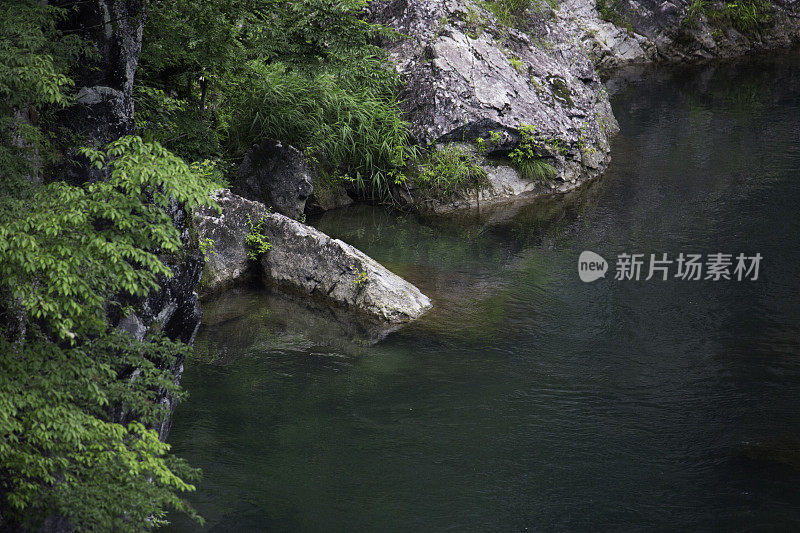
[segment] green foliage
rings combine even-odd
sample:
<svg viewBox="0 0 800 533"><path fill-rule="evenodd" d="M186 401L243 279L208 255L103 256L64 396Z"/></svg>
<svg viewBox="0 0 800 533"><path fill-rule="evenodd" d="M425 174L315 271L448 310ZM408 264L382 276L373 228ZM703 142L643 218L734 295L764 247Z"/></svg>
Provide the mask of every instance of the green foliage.
<svg viewBox="0 0 800 533"><path fill-rule="evenodd" d="M299 2L284 0L177 0L155 0L151 4L140 71L145 85L137 93L137 102L144 111L140 124L152 137L192 160L207 158L238 159L254 143L272 137L305 149L323 172L354 175L364 195L386 197L398 171L416 152L408 146L408 125L401 119L397 99L398 77L375 38L395 36L391 31L362 20L367 0L306 0Z"/></svg>
<svg viewBox="0 0 800 533"><path fill-rule="evenodd" d="M545 14L548 7L555 10L558 6L558 0L482 0L482 4L497 17L498 21L505 25L525 29L528 25L528 18L531 12L539 14Z"/></svg>
<svg viewBox="0 0 800 533"><path fill-rule="evenodd" d="M466 5L466 11L463 15L459 13L460 17L464 20L468 29L468 34L474 39L478 39L486 29L488 22L487 18L482 11L477 9L471 5ZM447 22L445 18L445 23Z"/></svg>
<svg viewBox="0 0 800 533"><path fill-rule="evenodd" d="M175 253L180 247L180 235L165 210L171 202L185 203L189 207L209 204L207 185L198 181L188 165L157 144L144 143L139 137L126 137L111 143L106 151L82 150L93 165L109 171L109 180L74 187L58 181L42 187L26 202L7 197L0 205L4 215L0 233L0 278L31 319L45 321L60 340L73 339L82 332L96 333L104 327L108 304L120 293L141 297L157 287L157 275L172 276L155 251Z"/></svg>
<svg viewBox="0 0 800 533"><path fill-rule="evenodd" d="M447 144L442 149L432 151L427 160L422 166L421 171L414 181L415 185L425 193L441 199L448 199L460 192L479 189L488 183L486 171L477 164L477 158L475 154L465 148L452 144Z"/></svg>
<svg viewBox="0 0 800 533"><path fill-rule="evenodd" d="M692 0L687 9L684 19L684 24L691 27L695 26L704 14L710 24L719 28L733 27L740 32L747 35L754 35L772 23L772 3L767 0L748 0L726 1L714 3L708 0Z"/></svg>
<svg viewBox="0 0 800 533"><path fill-rule="evenodd" d="M389 186L394 176L393 170L404 165L417 152L409 146L408 125L401 119L398 105L393 92L385 88L351 83L338 76L326 73L311 77L289 70L282 64L264 65L259 62L251 62L252 73L236 92L238 99L232 119L233 127L231 139L240 152L257 140L265 138L278 138L296 146L306 148L313 159L324 171L335 173L344 171L354 176L364 192L373 196L384 197L388 195Z"/></svg>
<svg viewBox="0 0 800 533"><path fill-rule="evenodd" d="M510 58L509 57L509 61L513 69L514 68L519 74L523 73L524 69L524 64L519 58L512 54Z"/></svg>
<svg viewBox="0 0 800 533"><path fill-rule="evenodd" d="M19 193L30 185L26 177L38 175L40 164L58 156L51 148L52 137L34 124L45 122L49 115L70 103L73 84L66 69L90 50L77 36L63 36L56 30L56 24L64 15L65 10L31 0L0 0L0 70L0 167L5 172L0 184L0 197Z"/></svg>
<svg viewBox="0 0 800 533"><path fill-rule="evenodd" d="M249 227L249 231L245 238L245 245L248 258L256 262L261 256L269 251L273 246L269 243L268 238L265 234L265 230L266 220L264 216L260 218L257 224L253 225L250 215L248 214L247 218Z"/></svg>
<svg viewBox="0 0 800 533"><path fill-rule="evenodd" d="M218 255L217 254L214 248L215 244L214 240L210 238L204 238L199 241L199 247L205 261L208 262L212 256Z"/></svg>
<svg viewBox="0 0 800 533"><path fill-rule="evenodd" d="M355 266L350 266L357 275L353 281L354 285L359 289L365 287L369 280L367 272L358 270Z"/></svg>
<svg viewBox="0 0 800 533"><path fill-rule="evenodd" d="M164 522L165 510L169 508L193 512L175 493L195 489L186 481L197 478L197 473L169 454L169 445L161 442L156 432L142 425L162 420L168 414L163 406L155 401L158 391L179 392L167 368L176 355L186 351L186 347L161 338L139 343L122 333L111 330L102 336L67 348L60 347L33 329L22 343L10 342L0 334L0 400L0 478L5 498L2 506L5 519L13 519L31 529L36 529L44 518L54 513L64 516L78 530L113 531L144 531ZM124 405L141 420L120 424L109 421L114 405Z"/></svg>
<svg viewBox="0 0 800 533"><path fill-rule="evenodd" d="M0 104L5 111L9 108L21 108L32 103L64 104L67 100L67 90L72 87L72 81L65 73L66 68L89 49L76 36L64 36L56 31L56 24L64 14L64 9L41 4L32 0L1 0L0 8L4 14L0 21Z"/></svg>
<svg viewBox="0 0 800 533"><path fill-rule="evenodd" d="M597 0L596 4L599 15L602 20L609 22L620 28L626 29L629 34L633 34L634 30L631 24L625 18L621 11L619 4L619 0Z"/></svg>
<svg viewBox="0 0 800 533"><path fill-rule="evenodd" d="M556 169L544 160L543 154L548 149L552 151L566 150L563 143L558 140L554 140L547 143L539 140L536 136L535 126L525 125L520 128L520 140L518 146L508 154L514 165L524 178L532 180L541 181L553 178L556 174Z"/></svg>
<svg viewBox="0 0 800 533"><path fill-rule="evenodd" d="M772 20L772 3L767 0L740 0L733 2L725 1L719 9L709 11L708 15L710 20L715 24L719 26L732 26L744 34L754 34L770 24Z"/></svg>
<svg viewBox="0 0 800 533"><path fill-rule="evenodd" d="M157 277L173 275L161 257L178 251L181 243L179 234L166 210L178 202L189 208L210 204L207 185L183 161L156 144L149 144L136 137L124 137L102 150L82 150L93 166L104 170L109 179L76 187L58 181L37 188L31 195L0 198L0 311L12 318L0 330L0 457L0 513L32 529L49 514L61 514L80 530L144 530L162 522L168 508L191 511L176 493L194 489L188 482L198 474L168 453L169 446L159 441L157 433L145 427L161 421L168 414L158 399L164 393L180 395L170 370L177 356L185 354L187 347L157 336L142 343L110 327L108 315L128 312L121 299L144 296L158 287Z"/></svg>
<svg viewBox="0 0 800 533"><path fill-rule="evenodd" d="M134 87L134 96L136 108L135 122L137 131L145 142L157 142L169 148L172 152L189 161L194 161L211 159L217 160L223 156L224 133L226 129L220 114L202 113L187 100L168 96L163 90L141 85Z"/></svg>
<svg viewBox="0 0 800 533"><path fill-rule="evenodd" d="M683 24L694 27L696 24L704 14L706 8L707 0L691 0L684 17Z"/></svg>

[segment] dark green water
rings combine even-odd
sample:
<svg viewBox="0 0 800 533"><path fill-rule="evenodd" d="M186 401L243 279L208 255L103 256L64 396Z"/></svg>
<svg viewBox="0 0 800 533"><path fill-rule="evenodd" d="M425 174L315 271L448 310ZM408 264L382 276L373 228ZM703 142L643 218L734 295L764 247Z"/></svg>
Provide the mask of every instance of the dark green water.
<svg viewBox="0 0 800 533"><path fill-rule="evenodd" d="M183 383L192 396L176 412L170 440L177 452L206 473L191 500L214 531L323 531L712 530L767 531L800 529L800 217L800 56L795 54L712 68L655 71L614 95L612 102L623 132L614 142L612 166L602 179L570 196L449 220L426 220L367 207L331 213L315 223L323 230L356 246L418 285L437 305L425 318L370 347L358 341L358 334L293 304L254 289L236 291L209 305L197 346L205 359L188 363ZM757 282L615 281L611 275L590 285L578 280L576 262L582 250L594 250L613 262L619 253L761 253L764 258ZM195 526L177 517L175 530L190 530Z"/></svg>

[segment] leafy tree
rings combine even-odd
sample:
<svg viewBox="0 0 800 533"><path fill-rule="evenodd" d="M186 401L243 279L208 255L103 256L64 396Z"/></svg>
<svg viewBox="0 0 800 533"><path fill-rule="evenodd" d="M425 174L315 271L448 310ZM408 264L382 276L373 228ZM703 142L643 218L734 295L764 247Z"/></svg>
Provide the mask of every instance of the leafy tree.
<svg viewBox="0 0 800 533"><path fill-rule="evenodd" d="M187 481L196 473L168 454L169 446L159 441L156 431L146 428L168 415L157 399L164 393L181 394L170 372L176 358L186 353L183 345L158 336L141 343L112 328L107 317L112 309L121 307L119 296L143 296L158 286L156 277L173 275L158 254L178 252L181 238L165 209L171 201L191 207L209 204L208 189L187 164L156 144L143 143L138 137L126 137L111 144L105 151L83 150L93 164L108 171L109 180L76 187L58 181L38 188L30 198L5 200L0 229L0 293L5 294L6 314L20 316L25 326L14 331L6 326L0 329L0 441L0 492L4 493L3 515L33 528L41 518L60 514L78 529L145 529L162 521L167 508L190 510L175 492L194 489Z"/></svg>
<svg viewBox="0 0 800 533"><path fill-rule="evenodd" d="M27 177L36 176L42 164L56 156L50 146L50 136L38 125L44 122L49 113L68 104L73 83L67 72L68 67L80 57L90 52L89 46L75 35L63 35L56 30L57 22L64 17L65 10L31 0L0 0L0 65L0 166L5 174L5 179L0 181L0 196L16 193L28 186Z"/></svg>
<svg viewBox="0 0 800 533"><path fill-rule="evenodd" d="M167 414L158 399L165 394L181 396L171 371L175 361L184 356L188 347L157 335L140 342L110 327L109 312L124 313L123 297L141 296L156 288L159 277L171 275L161 255L178 252L180 237L164 207L173 202L183 202L188 207L207 203L207 188L194 169L158 145L135 138L121 139L103 151L84 151L93 164L104 170L109 180L76 186L59 181L47 164L60 156L53 144L56 112L72 103L69 67L92 49L74 35L62 35L56 27L66 10L33 1L0 1L0 25L0 164L5 176L0 182L0 449L0 526L15 524L36 529L45 518L59 516L78 530L143 530L162 522L167 508L190 510L177 494L190 489L197 473L172 455L153 429Z"/></svg>

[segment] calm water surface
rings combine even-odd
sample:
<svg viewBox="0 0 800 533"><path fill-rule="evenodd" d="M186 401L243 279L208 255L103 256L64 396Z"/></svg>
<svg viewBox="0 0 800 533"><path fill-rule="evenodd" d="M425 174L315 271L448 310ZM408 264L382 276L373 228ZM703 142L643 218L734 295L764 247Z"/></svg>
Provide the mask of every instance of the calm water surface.
<svg viewBox="0 0 800 533"><path fill-rule="evenodd" d="M567 197L446 220L432 220L365 207L330 213L315 222L321 229L354 245L418 285L437 307L422 319L370 347L358 331L255 288L232 292L206 306L207 321L198 338L199 360L189 363L182 382L192 396L177 409L170 440L176 452L204 470L204 479L190 499L214 531L314 531L712 530L762 531L800 529L800 217L800 56L796 54L713 68L660 69L615 91L613 103L622 131L613 144L613 163L604 178ZM591 285L580 282L575 267L581 250L593 250L613 261L619 253L761 253L764 258L758 282L615 282L612 275ZM173 530L193 530L196 526L176 516Z"/></svg>

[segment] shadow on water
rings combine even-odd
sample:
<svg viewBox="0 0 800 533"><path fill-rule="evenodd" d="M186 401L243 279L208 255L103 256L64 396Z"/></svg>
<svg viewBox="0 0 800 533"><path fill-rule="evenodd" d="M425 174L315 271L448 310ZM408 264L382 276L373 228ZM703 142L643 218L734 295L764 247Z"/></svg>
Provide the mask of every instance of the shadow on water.
<svg viewBox="0 0 800 533"><path fill-rule="evenodd" d="M189 498L208 521L207 530L395 531L564 529L569 530L792 530L800 527L800 304L798 300L800 200L800 54L777 55L710 67L660 69L610 82L614 108L623 132L614 140L612 165L604 177L573 194L440 218L403 215L377 207L359 206L313 220L320 229L357 247L419 286L437 305L428 315L371 346L340 322L264 292L244 288L206 306L206 321L198 337L199 360L189 362L183 380L192 397L177 408L170 440L176 452L204 470L204 480ZM619 253L682 253L760 253L764 257L759 281L615 281L612 265ZM612 273L592 284L579 282L575 266L582 250L593 250L611 262ZM173 531L194 530L182 517L174 517Z"/></svg>

